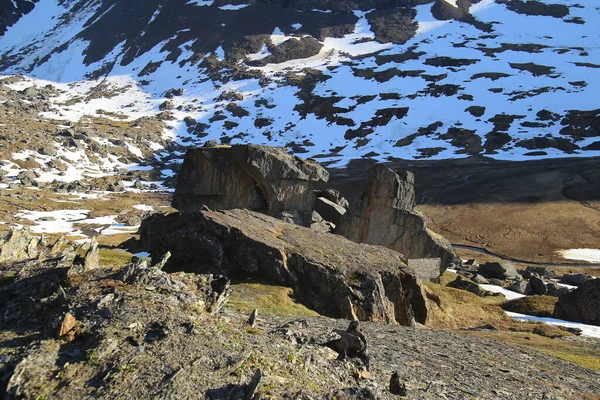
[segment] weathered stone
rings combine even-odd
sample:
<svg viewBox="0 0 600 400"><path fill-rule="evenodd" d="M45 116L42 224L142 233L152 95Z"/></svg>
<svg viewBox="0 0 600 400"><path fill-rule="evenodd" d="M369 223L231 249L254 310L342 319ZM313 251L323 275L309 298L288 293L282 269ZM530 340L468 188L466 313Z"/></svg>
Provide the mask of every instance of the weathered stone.
<svg viewBox="0 0 600 400"><path fill-rule="evenodd" d="M56 148L52 145L47 145L42 148L39 151L40 154L49 156L53 157L56 156L57 152Z"/></svg>
<svg viewBox="0 0 600 400"><path fill-rule="evenodd" d="M35 184L37 177L35 173L33 171L29 170L23 170L25 171L21 171L17 176L17 179L19 179L23 185L28 186L32 186Z"/></svg>
<svg viewBox="0 0 600 400"><path fill-rule="evenodd" d="M93 269L98 268L99 264L99 255L98 242L94 236L91 241L90 246L84 258L83 265L85 270L89 270Z"/></svg>
<svg viewBox="0 0 600 400"><path fill-rule="evenodd" d="M440 271L438 276L453 262L454 255L451 245L445 238L427 228L425 218L420 214L414 211L415 203L414 180L413 174L407 171L401 171L397 173L386 166L381 164L372 166L369 172L370 185L368 189L363 193L362 197L353 203L348 211L344 216L336 232L345 237L356 242L379 245L398 251L410 259L431 258L437 258L441 259Z"/></svg>
<svg viewBox="0 0 600 400"><path fill-rule="evenodd" d="M583 283L576 289L571 292L560 297L555 307L554 316L561 319L600 326L600 279L592 279Z"/></svg>
<svg viewBox="0 0 600 400"><path fill-rule="evenodd" d="M416 271L417 279L421 282L436 282L439 280L440 272L440 268L441 260L438 258L426 258L422 259L408 259L408 265Z"/></svg>
<svg viewBox="0 0 600 400"><path fill-rule="evenodd" d="M507 288L510 290L524 295L530 295L532 292L531 286L528 281L523 280L516 282Z"/></svg>
<svg viewBox="0 0 600 400"><path fill-rule="evenodd" d="M549 279L555 278L556 276L555 272L552 270L546 267L532 266L528 266L526 270L532 273L534 273L542 277Z"/></svg>
<svg viewBox="0 0 600 400"><path fill-rule="evenodd" d="M511 263L507 262L487 262L479 266L479 273L485 277L490 278L502 280L511 279L519 279L520 277L517 271L515 266Z"/></svg>
<svg viewBox="0 0 600 400"><path fill-rule="evenodd" d="M230 285L230 280L223 276L210 274L206 275L188 274L184 274L174 277L162 269L170 258L170 253L168 252L161 257L161 261L155 265L149 266L145 260L138 259L128 265L120 272L118 279L129 284L150 288L157 288L166 291L175 292L180 300L189 303L198 305L199 304L203 305L206 311L212 314L219 313L228 300L232 292ZM196 288L192 291L190 288Z"/></svg>
<svg viewBox="0 0 600 400"><path fill-rule="evenodd" d="M279 218L286 212L292 215L299 215L300 221L296 221L303 225L309 225L314 202L314 185L328 181L328 172L317 163L287 154L284 148L253 145L236 145L230 147L224 146L189 149L178 177L177 185L172 205L184 215L200 210L204 206L217 210L222 209L243 208L261 212Z"/></svg>
<svg viewBox="0 0 600 400"><path fill-rule="evenodd" d="M38 253L37 249L38 239L32 237L31 232L27 229L19 229L11 228L9 232L4 235L5 236L0 235L0 262L9 261L23 261L37 257Z"/></svg>
<svg viewBox="0 0 600 400"><path fill-rule="evenodd" d="M345 330L337 329L333 332L340 337L322 344L330 348L338 353L338 359L342 360L347 357L352 358L358 358L361 360L368 371L369 367L369 358L367 352L367 340L364 332L360 329L358 321L351 321L347 329Z"/></svg>
<svg viewBox="0 0 600 400"><path fill-rule="evenodd" d="M326 199L346 209L350 206L348 202L344 197L342 197L339 191L334 189L326 189L324 190L320 190L315 193L317 198L321 197Z"/></svg>
<svg viewBox="0 0 600 400"><path fill-rule="evenodd" d="M472 278L471 277L472 281L478 284L489 284L489 281L484 277L478 274L475 274Z"/></svg>
<svg viewBox="0 0 600 400"><path fill-rule="evenodd" d="M71 342L74 338L76 333L76 329L78 324L76 319L71 313L67 312L64 317L61 323L57 336L59 338L63 338Z"/></svg>
<svg viewBox="0 0 600 400"><path fill-rule="evenodd" d="M167 266L204 273L218 273L226 276L251 277L294 288L296 298L308 307L328 316L361 320L375 320L406 325L425 321L425 300L413 271L406 265L406 261L401 254L382 247L355 243L341 237L286 223L268 216L245 210L226 210L217 212L205 211L189 215L174 214L166 216L156 214L144 221L140 229L142 243L153 255L171 251L172 257Z"/></svg>
<svg viewBox="0 0 600 400"><path fill-rule="evenodd" d="M334 223L336 226L340 224L341 219L346 212L346 209L330 200L325 198L317 197L314 206L314 210L325 220Z"/></svg>

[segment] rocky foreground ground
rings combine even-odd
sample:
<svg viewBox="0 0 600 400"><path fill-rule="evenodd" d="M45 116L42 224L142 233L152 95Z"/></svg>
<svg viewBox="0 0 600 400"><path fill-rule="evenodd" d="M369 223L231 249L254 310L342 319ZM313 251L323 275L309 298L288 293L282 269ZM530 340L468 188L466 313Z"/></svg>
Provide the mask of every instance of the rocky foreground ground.
<svg viewBox="0 0 600 400"><path fill-rule="evenodd" d="M0 299L2 303L0 373L2 395L7 399L156 398L258 399L264 398L319 399L374 399L401 398L389 391L391 375L397 371L401 390L407 398L446 399L480 398L493 399L595 399L600 391L599 373L523 347L421 327L402 327L366 321L360 325L368 342L369 368L358 358L339 359L338 354L323 344L336 337L332 330L346 328L349 321L318 317L270 316L259 311L254 327L247 323L248 315L223 306L231 291L227 281L217 276L161 272L160 266L148 267L143 261L119 267L87 269L86 264L95 262L90 256L67 263L45 252L44 262L4 264Z"/></svg>
<svg viewBox="0 0 600 400"><path fill-rule="evenodd" d="M475 328L450 332L428 328L413 322L409 328L381 322L360 322L359 328L351 328L349 320L326 318L293 302L287 295L259 300L248 294L248 287L259 286L264 293L275 293L276 287L249 282L233 284L222 275L162 271L170 254L153 261L137 258L106 262L97 243L79 245L60 239L56 242L13 231L11 238L3 243L0 253L0 303L2 307L0 323L0 394L7 399L156 398L259 399L271 398L310 399L464 398L509 399L596 399L600 389L600 373L529 348L481 338L515 330L525 345L551 346L556 356L593 368L600 341L582 338L560 329L549 330L540 324L515 325L496 307L488 306L471 293L432 284L423 289L428 299L428 326ZM319 266L308 265L320 256L305 254L304 274ZM370 307L366 299L349 295L350 302ZM355 293L360 282L345 281L351 293ZM361 260L361 255L348 253L346 257ZM307 289L299 286L296 295ZM368 245L353 245L368 250ZM329 266L331 276L337 272ZM341 301L333 295L331 302Z"/></svg>

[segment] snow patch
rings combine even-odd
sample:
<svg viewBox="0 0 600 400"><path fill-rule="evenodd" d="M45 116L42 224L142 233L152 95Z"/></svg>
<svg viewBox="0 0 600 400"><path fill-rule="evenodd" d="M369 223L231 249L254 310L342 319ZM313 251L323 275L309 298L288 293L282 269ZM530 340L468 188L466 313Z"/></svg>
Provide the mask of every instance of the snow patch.
<svg viewBox="0 0 600 400"><path fill-rule="evenodd" d="M139 205L134 205L133 208L138 210L145 211L150 211L154 210L154 207L152 206L141 204L137 204Z"/></svg>
<svg viewBox="0 0 600 400"><path fill-rule="evenodd" d="M251 4L240 4L236 5L228 4L229 5L225 5L218 7L218 8L222 10L233 11L242 9L247 7Z"/></svg>
<svg viewBox="0 0 600 400"><path fill-rule="evenodd" d="M503 294L506 298L508 300L512 300L521 298L526 297L525 295L517 293L502 287L495 285L483 284L478 285L483 289L491 292Z"/></svg>
<svg viewBox="0 0 600 400"><path fill-rule="evenodd" d="M584 261L591 263L600 263L600 249L592 249L582 248L580 249L572 249L557 251L564 259Z"/></svg>
<svg viewBox="0 0 600 400"><path fill-rule="evenodd" d="M577 328L582 330L582 335L585 336L600 338L600 326L589 325L581 323L566 321L558 319L543 317L538 317L527 315L511 312L507 312L505 313L514 319L521 321L542 322L546 324L553 325L562 326L570 328Z"/></svg>

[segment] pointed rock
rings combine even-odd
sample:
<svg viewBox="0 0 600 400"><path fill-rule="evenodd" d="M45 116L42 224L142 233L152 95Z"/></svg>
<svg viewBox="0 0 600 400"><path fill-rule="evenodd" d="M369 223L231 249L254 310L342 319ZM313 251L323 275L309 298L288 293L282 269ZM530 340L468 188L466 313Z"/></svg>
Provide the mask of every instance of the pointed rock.
<svg viewBox="0 0 600 400"><path fill-rule="evenodd" d="M254 309L251 313L246 323L252 327L256 326L256 322L258 311L257 309Z"/></svg>
<svg viewBox="0 0 600 400"><path fill-rule="evenodd" d="M400 382L400 378L398 372L395 371L391 376L390 380L389 389L390 393L404 397L408 396L407 395L407 390L405 384Z"/></svg>
<svg viewBox="0 0 600 400"><path fill-rule="evenodd" d="M90 244L90 247L85 256L83 265L85 270L90 270L95 269L99 267L99 256L98 243L95 236L93 237Z"/></svg>

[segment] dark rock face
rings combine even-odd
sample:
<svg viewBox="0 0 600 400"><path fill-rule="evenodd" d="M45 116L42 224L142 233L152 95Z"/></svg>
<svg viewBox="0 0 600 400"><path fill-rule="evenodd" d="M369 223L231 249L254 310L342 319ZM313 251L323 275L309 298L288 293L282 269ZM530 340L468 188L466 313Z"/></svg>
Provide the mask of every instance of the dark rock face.
<svg viewBox="0 0 600 400"><path fill-rule="evenodd" d="M469 14L468 13L470 4L469 0L457 0L457 7L444 0L436 0L431 9L432 14L436 19L441 20L446 20L457 19Z"/></svg>
<svg viewBox="0 0 600 400"><path fill-rule="evenodd" d="M190 149L187 153L179 175L172 206L185 215L198 211L204 206L214 209L223 209L242 208L262 212L278 218L285 217L304 226L310 223L314 200L314 185L327 182L329 176L327 171L316 162L301 159L287 154L283 148L252 145L237 145L230 147L224 146Z"/></svg>
<svg viewBox="0 0 600 400"><path fill-rule="evenodd" d="M558 318L578 322L600 326L600 279L592 279L582 284L573 291L560 297L558 302L555 307L554 316Z"/></svg>
<svg viewBox="0 0 600 400"><path fill-rule="evenodd" d="M565 274L561 277L560 281L561 283L570 285L577 286L581 285L591 279L592 279L592 277L588 275L580 273L575 273L573 274Z"/></svg>
<svg viewBox="0 0 600 400"><path fill-rule="evenodd" d="M547 294L548 288L547 290L546 284L542 279L536 276L532 276L529 280L529 283L533 294L536 295L543 295Z"/></svg>
<svg viewBox="0 0 600 400"><path fill-rule="evenodd" d="M448 267L454 258L454 254L450 243L443 237L428 229L424 217L415 211L414 175L406 171L401 171L397 173L384 165L375 165L369 170L370 185L359 200L355 201L343 218L337 232L341 235L356 242L380 245L398 251L410 259L437 258L441 259L440 274Z"/></svg>
<svg viewBox="0 0 600 400"><path fill-rule="evenodd" d="M17 22L22 16L30 12L35 6L35 4L40 0L22 0L18 1L5 1L0 4L0 37L6 32L7 28L11 26Z"/></svg>
<svg viewBox="0 0 600 400"><path fill-rule="evenodd" d="M381 247L355 243L339 236L319 232L287 223L255 212L244 210L229 210L216 212L204 211L190 215L172 214L168 216L154 215L143 222L140 232L143 246L151 250L153 257L158 257L168 251L172 255L166 267L231 276L251 277L294 288L300 302L320 313L331 317L381 321L411 326L415 321L423 323L426 318L425 299L413 271L407 266L401 254Z"/></svg>

